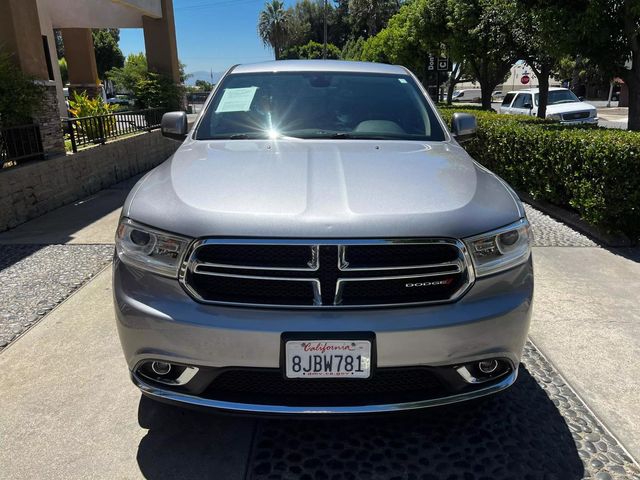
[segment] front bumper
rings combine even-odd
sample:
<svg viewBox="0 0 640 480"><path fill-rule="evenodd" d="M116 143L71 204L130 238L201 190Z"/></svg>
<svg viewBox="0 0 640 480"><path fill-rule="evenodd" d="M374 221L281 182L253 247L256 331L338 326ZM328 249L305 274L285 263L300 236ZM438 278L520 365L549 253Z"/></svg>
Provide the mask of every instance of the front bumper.
<svg viewBox="0 0 640 480"><path fill-rule="evenodd" d="M585 119L571 120L564 120L560 121L561 124L566 125L577 125L586 124L597 125L600 118L596 117L590 117Z"/></svg>
<svg viewBox="0 0 640 480"><path fill-rule="evenodd" d="M495 276L479 279L464 297L455 303L406 308L368 309L344 311L330 310L314 311L238 308L199 304L186 294L177 281L132 268L116 260L114 264L114 296L118 330L133 382L147 395L169 401L236 411L280 414L287 413L371 413L413 409L461 401L497 392L509 386L516 380L519 361L529 328L533 282L531 261ZM136 368L151 359L206 369L243 368L280 369L281 335L285 332L374 332L377 355L376 368L414 367L447 368L491 358L503 358L510 366L509 371L494 381L455 393L449 392L409 402L367 402L361 405L299 405L263 403L259 397L249 402L230 401L205 397L158 384L140 375Z"/></svg>

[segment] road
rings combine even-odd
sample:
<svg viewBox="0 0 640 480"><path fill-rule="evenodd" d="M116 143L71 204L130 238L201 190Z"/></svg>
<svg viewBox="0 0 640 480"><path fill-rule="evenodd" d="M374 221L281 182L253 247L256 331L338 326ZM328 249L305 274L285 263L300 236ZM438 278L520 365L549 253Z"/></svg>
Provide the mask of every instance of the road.
<svg viewBox="0 0 640 480"><path fill-rule="evenodd" d="M482 400L405 415L363 419L303 420L231 417L161 405L142 397L129 381L116 333L112 302L110 260L114 231L123 198L134 183L130 181L34 220L0 236L0 294L4 300L0 316L0 440L0 479L62 478L71 479L133 478L296 479L410 479L473 478L640 479L640 469L630 456L640 457L640 362L640 313L635 302L640 285L640 253L636 250L614 250L600 247L592 240L528 206L535 237L534 258L536 281L534 316L518 382L506 392Z"/></svg>

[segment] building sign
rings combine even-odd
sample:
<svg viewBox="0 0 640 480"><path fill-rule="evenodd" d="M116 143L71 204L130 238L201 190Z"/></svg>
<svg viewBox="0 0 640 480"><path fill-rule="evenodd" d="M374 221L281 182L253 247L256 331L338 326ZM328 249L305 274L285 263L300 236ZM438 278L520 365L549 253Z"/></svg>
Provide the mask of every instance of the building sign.
<svg viewBox="0 0 640 480"><path fill-rule="evenodd" d="M435 56L429 55L428 60L427 67L427 71L436 71L436 66L437 60Z"/></svg>

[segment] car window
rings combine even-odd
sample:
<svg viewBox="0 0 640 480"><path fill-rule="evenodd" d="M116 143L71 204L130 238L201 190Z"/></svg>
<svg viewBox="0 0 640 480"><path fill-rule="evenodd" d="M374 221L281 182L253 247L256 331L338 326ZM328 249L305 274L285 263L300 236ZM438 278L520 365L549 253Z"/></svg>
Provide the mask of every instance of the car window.
<svg viewBox="0 0 640 480"><path fill-rule="evenodd" d="M464 91L463 91L458 94L458 98L463 97L464 95Z"/></svg>
<svg viewBox="0 0 640 480"><path fill-rule="evenodd" d="M569 90L552 90L548 92L548 105L552 105L566 103L572 103L580 101L574 93ZM538 104L539 94L535 94L536 105Z"/></svg>
<svg viewBox="0 0 640 480"><path fill-rule="evenodd" d="M512 106L514 108L525 108L525 104L529 103L530 105L531 103L531 94L526 93L521 93L519 94L518 94Z"/></svg>
<svg viewBox="0 0 640 480"><path fill-rule="evenodd" d="M436 115L411 77L406 75L373 74L337 72L270 72L266 73L231 74L225 78L207 108L195 134L195 139L260 138L286 136L302 138L359 138L428 140L441 141L445 137Z"/></svg>
<svg viewBox="0 0 640 480"><path fill-rule="evenodd" d="M508 93L504 98L502 102L502 106L509 106L511 103L515 95L516 94L510 93Z"/></svg>

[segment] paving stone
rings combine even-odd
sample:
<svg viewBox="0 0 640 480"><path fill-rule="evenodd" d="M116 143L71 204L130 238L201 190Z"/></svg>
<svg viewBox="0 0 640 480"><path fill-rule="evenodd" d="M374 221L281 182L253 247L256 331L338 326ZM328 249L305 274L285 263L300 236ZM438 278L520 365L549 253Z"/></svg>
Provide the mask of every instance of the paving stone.
<svg viewBox="0 0 640 480"><path fill-rule="evenodd" d="M559 390L552 384L540 380L547 375L566 383L532 343L526 344L518 381L506 391L478 400L406 414L361 418L337 418L328 420L266 419L258 422L248 477L252 480L296 480L305 475L311 478L348 478L347 473L353 473L354 478L397 479L423 478L446 479L550 479L566 480L596 478L601 480L625 478L624 472L635 472L637 468L626 455L615 438L607 434L592 433L606 431L569 387L562 390L563 402L555 402ZM595 442L604 442L623 453L609 452L608 456L597 450ZM569 427L578 424L583 427L572 432Z"/></svg>
<svg viewBox="0 0 640 480"><path fill-rule="evenodd" d="M580 247L597 247L598 245L586 236L574 230L570 227L556 220L525 203L525 209L532 228L534 239L533 245L538 247L551 246Z"/></svg>
<svg viewBox="0 0 640 480"><path fill-rule="evenodd" d="M113 245L1 245L0 250L0 297L2 301L0 308L0 351L12 342L54 308L74 291L110 263L113 255Z"/></svg>

